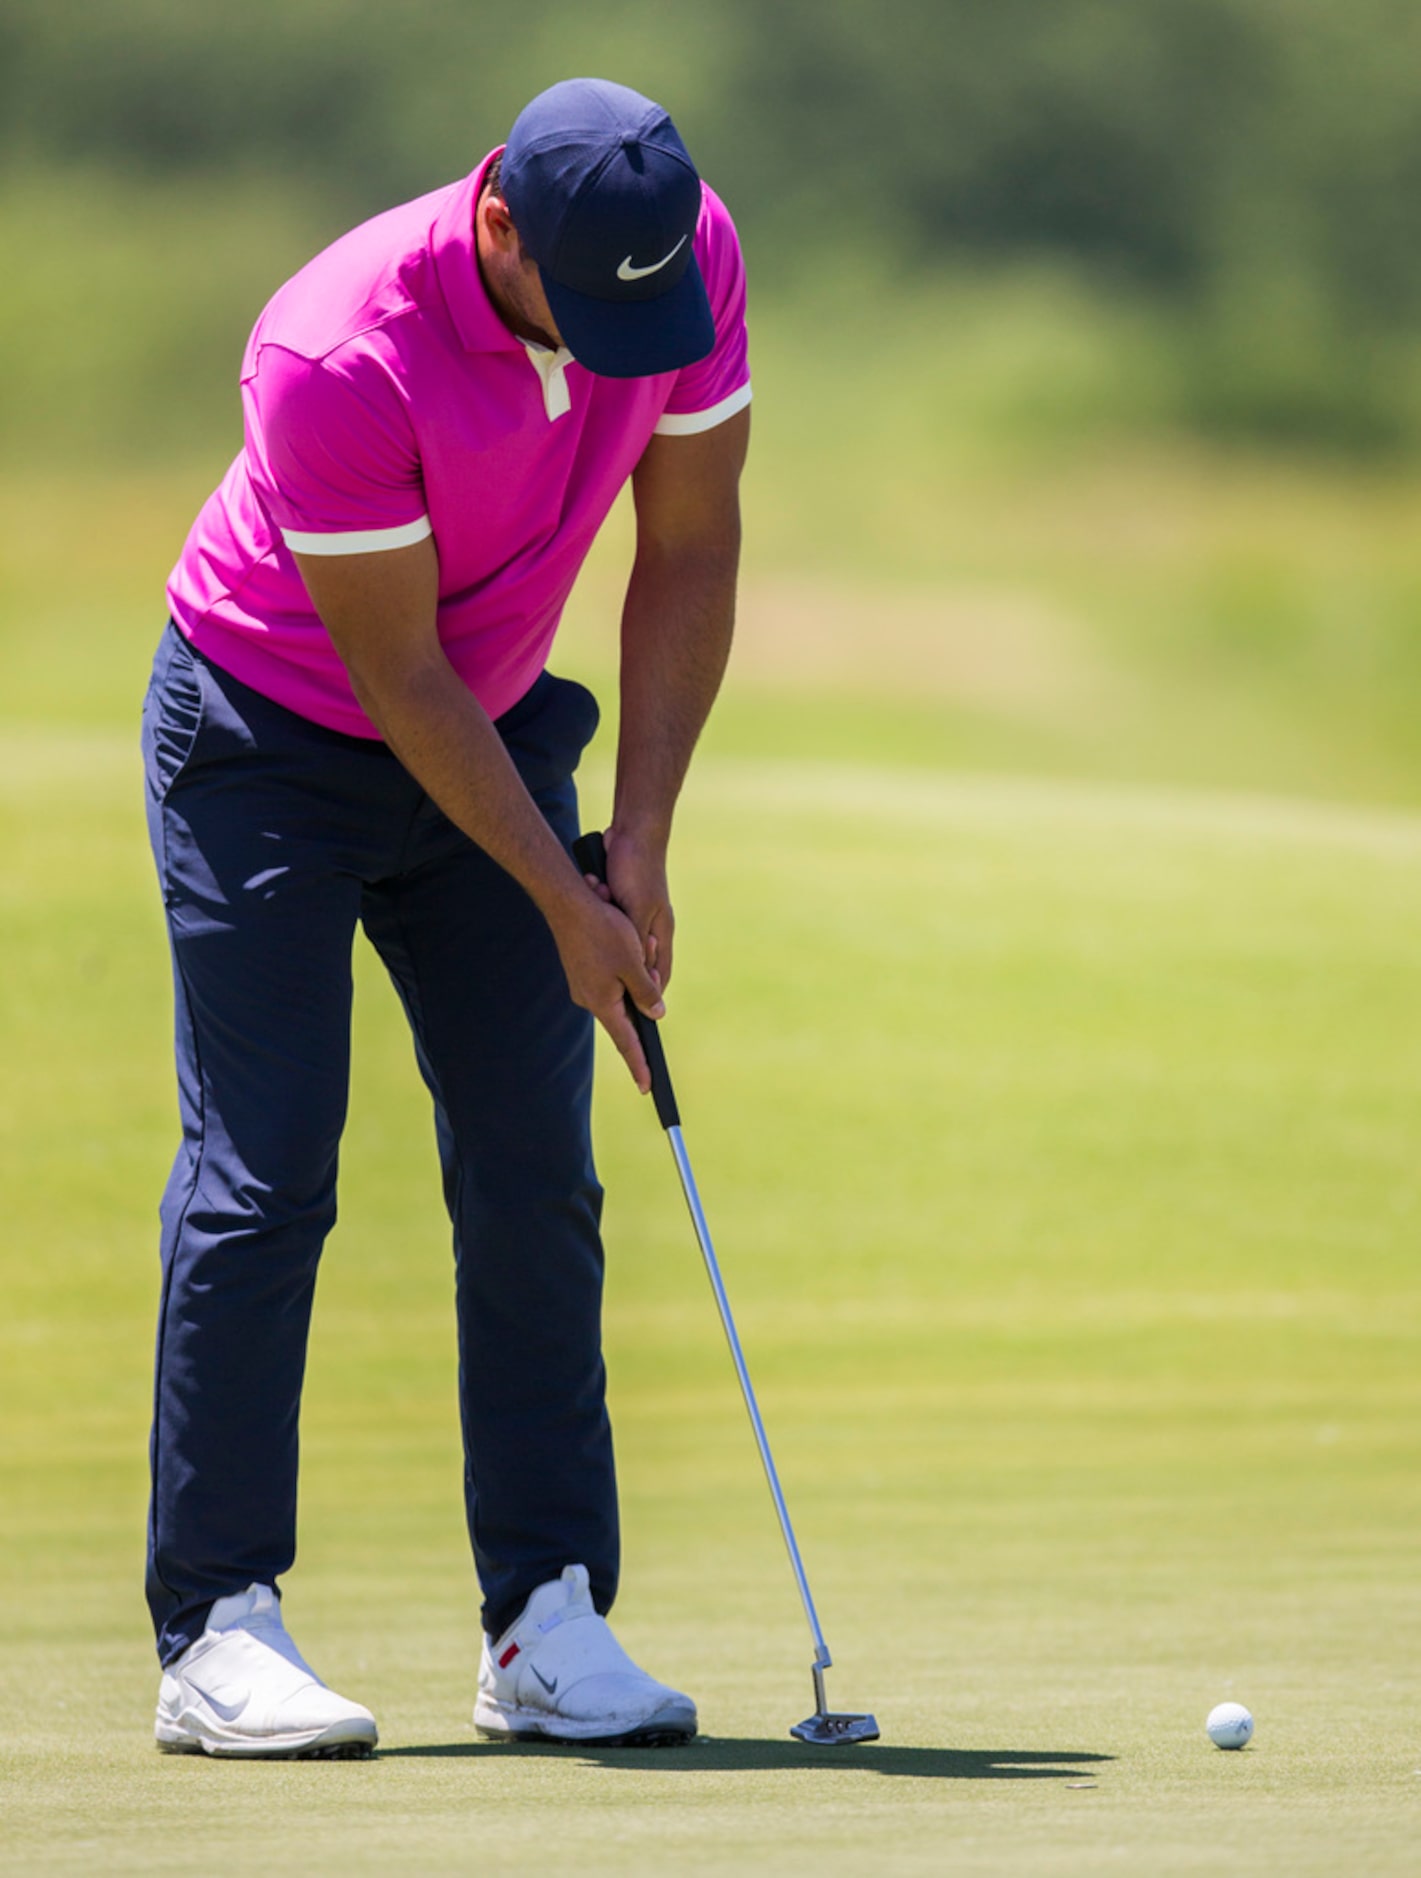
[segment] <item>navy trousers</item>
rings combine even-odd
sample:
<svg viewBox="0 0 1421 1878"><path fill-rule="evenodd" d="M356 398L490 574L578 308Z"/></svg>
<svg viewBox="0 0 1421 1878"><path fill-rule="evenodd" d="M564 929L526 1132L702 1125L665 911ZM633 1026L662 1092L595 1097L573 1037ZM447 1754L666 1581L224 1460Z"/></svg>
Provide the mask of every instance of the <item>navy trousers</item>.
<svg viewBox="0 0 1421 1878"><path fill-rule="evenodd" d="M172 943L182 1141L161 1206L162 1289L157 1344L147 1591L164 1663L200 1636L211 1603L254 1582L274 1583L294 1562L299 1408L316 1266L336 1212L337 1155L347 1105L353 945L358 922L382 956L404 1005L430 1095L454 1240L466 1507L488 1632L505 1629L532 1589L573 1561L587 1564L598 1609L610 1608L619 1572L616 1491L601 1349L601 1196L589 1144L593 1021L571 1002L548 927L520 886L444 817L384 744L327 731L269 701L199 656L170 624L161 641L144 710L143 738L150 831ZM497 726L534 799L565 844L578 833L573 769L597 722L597 704L583 687L545 674Z"/></svg>

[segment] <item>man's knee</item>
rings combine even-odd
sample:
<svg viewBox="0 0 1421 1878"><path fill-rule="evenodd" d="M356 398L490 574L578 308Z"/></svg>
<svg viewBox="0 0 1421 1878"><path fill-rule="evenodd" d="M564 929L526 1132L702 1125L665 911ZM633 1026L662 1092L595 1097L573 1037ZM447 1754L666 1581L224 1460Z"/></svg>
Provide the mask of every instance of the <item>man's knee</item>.
<svg viewBox="0 0 1421 1878"><path fill-rule="evenodd" d="M201 1212L227 1219L234 1230L260 1231L294 1227L325 1232L334 1223L339 1143L344 1120L344 1102L335 1109L275 1090L264 1102L249 1105L239 1116L210 1117L197 1146L191 1205Z"/></svg>

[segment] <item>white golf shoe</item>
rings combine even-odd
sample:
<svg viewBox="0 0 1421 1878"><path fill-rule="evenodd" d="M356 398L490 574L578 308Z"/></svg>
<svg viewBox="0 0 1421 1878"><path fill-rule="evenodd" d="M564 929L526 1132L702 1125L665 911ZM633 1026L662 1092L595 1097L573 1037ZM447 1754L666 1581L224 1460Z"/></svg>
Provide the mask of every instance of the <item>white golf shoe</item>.
<svg viewBox="0 0 1421 1878"><path fill-rule="evenodd" d="M652 1679L626 1655L592 1604L586 1567L570 1564L559 1577L537 1588L514 1624L496 1642L484 1637L473 1722L484 1736L626 1746L671 1745L693 1739L698 1725L692 1699Z"/></svg>
<svg viewBox="0 0 1421 1878"><path fill-rule="evenodd" d="M307 1665L285 1629L274 1590L255 1583L243 1593L218 1600L212 1607L203 1635L163 1672L155 1725L156 1745L167 1752L198 1752L227 1757L314 1758L357 1758L369 1754L379 1736L370 1711L331 1692Z"/></svg>

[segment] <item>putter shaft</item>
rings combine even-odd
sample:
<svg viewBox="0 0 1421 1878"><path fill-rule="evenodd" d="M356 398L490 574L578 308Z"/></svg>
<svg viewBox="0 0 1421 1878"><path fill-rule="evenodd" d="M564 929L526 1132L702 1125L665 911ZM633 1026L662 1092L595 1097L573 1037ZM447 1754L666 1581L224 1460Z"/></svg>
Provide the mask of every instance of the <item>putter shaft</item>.
<svg viewBox="0 0 1421 1878"><path fill-rule="evenodd" d="M826 1707L821 1673L833 1662L823 1635L762 1420L679 1124L665 1128L738 1378L796 1582L815 1647L814 1682L821 1713Z"/></svg>
<svg viewBox="0 0 1421 1878"><path fill-rule="evenodd" d="M680 1128L680 1117L657 1024L643 1015L629 995L625 999L626 1010L644 1050L651 1077L651 1093L659 1120L667 1135L742 1392L815 1649L812 1672L816 1702L816 1714L789 1730L794 1736L817 1745L873 1741L880 1734L874 1716L866 1714L835 1714L828 1710L823 1673L832 1662L817 1615L740 1342ZM591 831L575 841L573 854L582 871L605 885L607 878L607 857L603 835Z"/></svg>

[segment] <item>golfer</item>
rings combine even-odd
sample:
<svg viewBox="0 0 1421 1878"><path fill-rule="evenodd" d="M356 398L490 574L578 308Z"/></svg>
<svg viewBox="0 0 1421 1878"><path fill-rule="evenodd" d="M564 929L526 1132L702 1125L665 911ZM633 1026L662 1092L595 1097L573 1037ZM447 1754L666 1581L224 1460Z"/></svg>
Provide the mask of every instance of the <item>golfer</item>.
<svg viewBox="0 0 1421 1878"><path fill-rule="evenodd" d="M619 1571L618 1511L599 1331L603 1260L589 1124L594 1018L607 1029L643 1091L650 1077L623 999L657 1019L673 962L666 856L674 806L730 648L749 399L742 264L733 227L662 109L621 85L576 78L537 96L472 176L377 217L336 242L281 288L256 322L242 368L245 446L195 522L175 571L143 722L150 831L172 943L182 1141L164 1197L147 1589L163 1668L155 1732L161 1748L237 1756L361 1755L377 1742L374 1716L321 1683L283 1627L276 1584L295 1559L298 1411L316 1266L336 1213L337 1158L347 1099L353 937L360 923L395 981L431 1095L455 1250L467 1520L484 1603L474 1724L488 1735L631 1744L693 1736L695 1705L633 1664L606 1625ZM579 830L572 774L598 719L591 694L545 669L564 603L604 516L630 478L638 538L622 623L621 727L605 889L580 874L568 851Z"/></svg>

